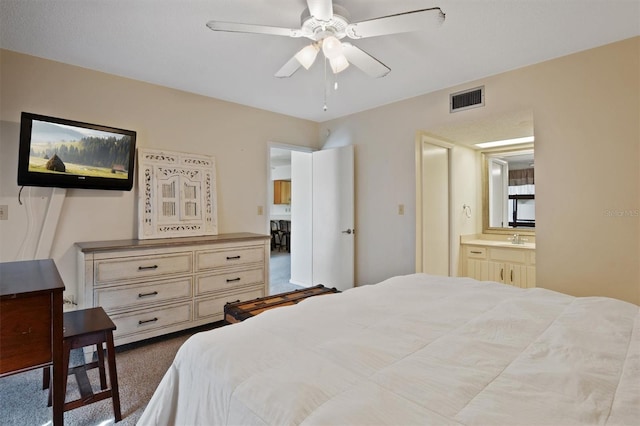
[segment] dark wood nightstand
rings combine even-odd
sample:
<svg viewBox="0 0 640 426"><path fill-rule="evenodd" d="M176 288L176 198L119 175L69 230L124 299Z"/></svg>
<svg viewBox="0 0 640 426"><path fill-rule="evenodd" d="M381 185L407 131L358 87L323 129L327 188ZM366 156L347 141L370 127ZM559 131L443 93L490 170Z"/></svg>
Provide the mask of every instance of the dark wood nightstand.
<svg viewBox="0 0 640 426"><path fill-rule="evenodd" d="M63 298L64 284L52 259L0 263L0 377L35 369L53 366L53 425L63 425L63 405L64 401L62 363L63 325Z"/></svg>

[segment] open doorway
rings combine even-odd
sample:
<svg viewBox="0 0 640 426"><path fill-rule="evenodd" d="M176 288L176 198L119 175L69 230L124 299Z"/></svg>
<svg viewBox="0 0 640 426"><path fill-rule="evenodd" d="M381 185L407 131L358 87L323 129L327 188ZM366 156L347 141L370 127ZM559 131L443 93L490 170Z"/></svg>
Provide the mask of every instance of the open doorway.
<svg viewBox="0 0 640 426"><path fill-rule="evenodd" d="M451 206L452 144L420 132L416 141L416 153L418 160L417 164L416 219L417 242L416 249L416 271L445 276L453 276L451 248L452 232Z"/></svg>
<svg viewBox="0 0 640 426"><path fill-rule="evenodd" d="M268 210L267 208L269 227L271 238L269 294L276 294L303 288L303 287L291 282L291 254L295 247L291 242L292 233L291 218L292 203L296 201L291 196L292 175L291 170L291 151L299 151L310 152L310 150L300 147L271 143L269 143L269 151Z"/></svg>
<svg viewBox="0 0 640 426"><path fill-rule="evenodd" d="M270 275L270 294L321 284L343 290L354 286L354 147L348 146L317 151L300 147L269 143L268 211L267 226L270 232L273 227Z"/></svg>

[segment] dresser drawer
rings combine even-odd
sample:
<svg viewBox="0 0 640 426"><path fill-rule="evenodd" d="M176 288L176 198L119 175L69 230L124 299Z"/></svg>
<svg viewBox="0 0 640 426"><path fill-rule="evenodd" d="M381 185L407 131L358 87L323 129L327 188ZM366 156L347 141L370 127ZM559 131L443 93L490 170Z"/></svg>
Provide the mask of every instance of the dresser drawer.
<svg viewBox="0 0 640 426"><path fill-rule="evenodd" d="M487 249L484 247L471 246L467 246L465 247L466 257L471 258L486 259L487 255Z"/></svg>
<svg viewBox="0 0 640 426"><path fill-rule="evenodd" d="M196 252L196 271L202 271L217 268L222 268L261 262L264 262L264 247L248 247L224 250L220 250L200 251Z"/></svg>
<svg viewBox="0 0 640 426"><path fill-rule="evenodd" d="M222 319L224 315L224 305L229 302L246 301L265 296L263 287L245 292L216 297L199 299L195 301L195 314L194 319L197 320L209 317L220 317L218 319ZM213 321L217 318L211 318Z"/></svg>
<svg viewBox="0 0 640 426"><path fill-rule="evenodd" d="M100 260L95 262L95 285L109 283L126 280L132 280L150 277L160 276L183 273L188 273L192 271L192 253L188 252L162 255L138 256L116 259L112 259Z"/></svg>
<svg viewBox="0 0 640 426"><path fill-rule="evenodd" d="M117 327L114 333L114 339L137 333L141 333L182 323L187 323L191 322L192 314L192 305L190 301L185 303L178 304L124 314L116 315L109 315Z"/></svg>
<svg viewBox="0 0 640 426"><path fill-rule="evenodd" d="M192 277L187 277L179 279L160 281L135 285L130 285L108 288L102 288L95 290L94 306L102 306L106 311L119 310L134 307L143 307L150 304L155 304L183 298L191 298L193 294L192 287Z"/></svg>
<svg viewBox="0 0 640 426"><path fill-rule="evenodd" d="M260 283L264 282L264 268L257 268L255 269L226 273L222 274L202 275L196 277L196 295L200 295L215 291L228 290L232 290L237 287Z"/></svg>

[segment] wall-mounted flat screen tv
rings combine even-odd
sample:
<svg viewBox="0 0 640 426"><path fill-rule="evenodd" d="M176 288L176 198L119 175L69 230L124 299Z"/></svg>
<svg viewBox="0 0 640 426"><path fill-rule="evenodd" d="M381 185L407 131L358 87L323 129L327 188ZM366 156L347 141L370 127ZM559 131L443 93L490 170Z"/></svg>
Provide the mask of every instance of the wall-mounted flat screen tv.
<svg viewBox="0 0 640 426"><path fill-rule="evenodd" d="M131 190L133 185L136 137L136 132L102 125L92 124L24 112L21 116L21 124L18 169L18 186L35 186L116 190Z"/></svg>

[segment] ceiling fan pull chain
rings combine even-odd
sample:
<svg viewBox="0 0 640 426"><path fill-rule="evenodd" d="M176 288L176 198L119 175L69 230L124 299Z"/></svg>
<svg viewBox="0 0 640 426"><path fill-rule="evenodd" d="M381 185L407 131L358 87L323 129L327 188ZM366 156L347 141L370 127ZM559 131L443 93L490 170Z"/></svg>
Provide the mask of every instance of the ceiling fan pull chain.
<svg viewBox="0 0 640 426"><path fill-rule="evenodd" d="M323 111L327 111L327 64L327 60L328 59L324 58L324 102Z"/></svg>

